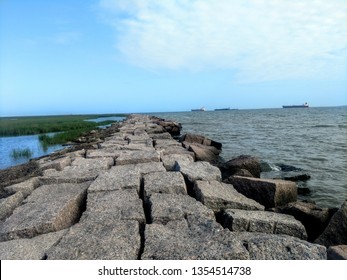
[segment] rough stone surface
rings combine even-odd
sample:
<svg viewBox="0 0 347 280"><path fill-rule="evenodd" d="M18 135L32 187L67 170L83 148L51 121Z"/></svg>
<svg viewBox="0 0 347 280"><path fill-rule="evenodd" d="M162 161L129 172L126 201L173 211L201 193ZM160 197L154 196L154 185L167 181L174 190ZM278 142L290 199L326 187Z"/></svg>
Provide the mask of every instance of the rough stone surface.
<svg viewBox="0 0 347 280"><path fill-rule="evenodd" d="M109 218L107 219L99 219L96 225L95 220L81 222L71 227L66 235L61 239L59 243L51 248L47 253L47 259L74 260L137 260L140 251L141 243L139 224L137 221L127 221Z"/></svg>
<svg viewBox="0 0 347 280"><path fill-rule="evenodd" d="M88 184L60 184L58 185L46 185L38 188L27 198L26 203L15 209L13 213L2 225L0 229L0 240L3 241L21 238L31 238L40 234L61 230L70 226L77 222L80 217L83 205L85 201Z"/></svg>
<svg viewBox="0 0 347 280"><path fill-rule="evenodd" d="M167 194L160 194L154 193L148 198L147 203L149 204L151 216L150 219L150 223L158 223L165 224L173 220L182 220L188 215L193 215L191 214L200 215L206 217L210 219L214 219L214 212L193 198L187 195Z"/></svg>
<svg viewBox="0 0 347 280"><path fill-rule="evenodd" d="M33 184L26 182L1 189L5 209L14 209L12 214L8 211L5 219L0 221L0 259L51 259L74 260L165 259L326 259L326 250L324 246L308 243L291 236L273 233L283 233L295 235L297 228L288 226L287 219L276 220L274 230L269 234L254 232L235 232L222 227L223 211L242 211L238 210L226 210L226 207L264 210L263 206L239 193L232 186L220 182L222 178L220 169L205 161L194 161L203 159L212 161L207 157L203 158L194 147L201 148L203 153L208 151L216 155L220 152L221 144L203 136L185 136L184 144L177 142L172 136L179 136L181 127L178 123L144 115L130 115L127 119L103 132L102 138L91 132L92 136L80 140L95 142L81 144L81 150L76 150L79 146L36 160L35 164L41 164ZM288 201L293 189L279 182L246 183L261 186L262 191L251 191L261 197L265 193L266 200L277 206ZM254 222L248 221L247 229L255 230L271 228L272 219L262 216ZM15 193L19 198L16 208L12 206L10 196ZM237 175L254 176L244 169L239 169ZM252 211L242 210L253 217ZM264 211L257 211L257 215L263 215ZM23 182L22 177L14 182ZM190 145L194 151L187 151ZM199 198L205 205L193 197ZM268 215L281 215L273 213Z"/></svg>
<svg viewBox="0 0 347 280"><path fill-rule="evenodd" d="M234 176L229 178L230 181L236 190L241 193L250 198L255 200L267 208L271 208L273 207L287 204L287 203L296 201L297 197L297 188L295 183L290 181L265 179L250 178L238 176Z"/></svg>
<svg viewBox="0 0 347 280"><path fill-rule="evenodd" d="M24 199L24 195L20 191L6 198L2 199L0 199L0 220L3 220L10 216L17 207L21 204Z"/></svg>
<svg viewBox="0 0 347 280"><path fill-rule="evenodd" d="M310 243L301 239L286 235L278 235L259 233L252 233L244 232L242 233L236 233L235 239L236 238L243 241L243 243L247 248L251 260L324 260L327 258L326 247Z"/></svg>
<svg viewBox="0 0 347 280"><path fill-rule="evenodd" d="M219 159L220 150L212 146L207 146L200 144L190 144L188 150L194 152L195 156L196 159L200 161L206 161L212 163L218 163L220 158Z"/></svg>
<svg viewBox="0 0 347 280"><path fill-rule="evenodd" d="M181 172L189 182L193 183L198 180L212 181L215 180L220 181L221 179L221 174L220 170L216 167L207 162L194 162L190 163L184 162L177 162L176 169L176 170Z"/></svg>
<svg viewBox="0 0 347 280"><path fill-rule="evenodd" d="M160 160L160 154L156 151L154 149L152 150L131 151L123 152L116 160L116 165L136 164L140 163L159 162Z"/></svg>
<svg viewBox="0 0 347 280"><path fill-rule="evenodd" d="M4 242L0 242L0 260L41 260L45 258L47 250L48 250L60 240L67 230L66 229L56 232L44 234L30 239L20 239L12 240Z"/></svg>
<svg viewBox="0 0 347 280"><path fill-rule="evenodd" d="M99 192L94 192L88 194L86 211L81 219L82 221L86 219L92 215L102 215L106 213L112 214L112 217L117 218L120 220L136 220L142 223L145 223L145 217L141 199L139 199L137 191L134 189L127 190L122 190Z"/></svg>
<svg viewBox="0 0 347 280"><path fill-rule="evenodd" d="M145 243L144 252L141 259L158 260L196 260L200 259L211 260L236 259L241 260L248 259L249 255L247 250L239 240L235 239L233 233L223 228L213 220L200 216L188 215L186 219L170 221L166 225L158 224L151 224L146 226L145 233L146 238Z"/></svg>
<svg viewBox="0 0 347 280"><path fill-rule="evenodd" d="M347 245L339 245L335 246L332 246L328 248L327 252L327 256L328 260L347 260Z"/></svg>
<svg viewBox="0 0 347 280"><path fill-rule="evenodd" d="M339 210L335 213L327 227L324 231L315 241L315 243L321 244L327 247L337 245L347 245L347 201L345 201Z"/></svg>
<svg viewBox="0 0 347 280"><path fill-rule="evenodd" d="M300 201L296 201L283 206L276 207L275 211L279 213L288 214L294 216L298 220L305 226L307 233L309 242L315 240L324 230L328 224L331 218L334 213L332 213L331 209L326 208L322 208L312 203Z"/></svg>
<svg viewBox="0 0 347 280"><path fill-rule="evenodd" d="M40 182L38 178L37 177L33 177L35 178L32 178L23 182L13 185L9 186L5 188L6 192L10 193L14 193L20 191L23 195L25 199L28 195L30 195L34 190L34 189L38 187Z"/></svg>
<svg viewBox="0 0 347 280"><path fill-rule="evenodd" d="M81 158L77 158L73 161L71 166L67 166L61 171L57 171L53 169L49 169L44 171L44 176L39 179L44 184L67 183L80 183L93 180L102 172L109 169L114 163L113 158L107 158L87 159Z"/></svg>
<svg viewBox="0 0 347 280"><path fill-rule="evenodd" d="M221 210L230 208L234 209L257 210L264 210L264 206L253 200L246 197L240 193L236 191L232 185L219 182L220 181L196 181L194 187L194 191L196 199L202 202L203 204L217 212Z"/></svg>
<svg viewBox="0 0 347 280"><path fill-rule="evenodd" d="M185 183L184 178L180 172L154 172L148 174L144 176L144 195L145 199L154 193L162 193L183 194L187 194L187 189Z"/></svg>
<svg viewBox="0 0 347 280"><path fill-rule="evenodd" d="M68 155L68 157L65 157L54 160L50 160L44 159L39 162L41 170L51 169L54 169L58 171L60 171L64 169L65 167L70 165L71 163L71 159Z"/></svg>
<svg viewBox="0 0 347 280"><path fill-rule="evenodd" d="M188 133L181 136L180 141L186 143L192 143L199 144L207 146L215 147L217 150L221 150L222 148L222 144L213 140L210 139L204 136L195 134Z"/></svg>
<svg viewBox="0 0 347 280"><path fill-rule="evenodd" d="M119 166L114 166L109 170L99 175L97 179L92 183L87 192L104 191L116 190L127 189L135 189L139 194L140 188L141 174L136 170L130 167L126 168L119 168Z"/></svg>
<svg viewBox="0 0 347 280"><path fill-rule="evenodd" d="M300 238L306 240L307 238L305 227L297 220L293 216L263 211L250 211L231 209L227 209L224 213L224 227L226 227L233 231L239 231L260 232L274 234L284 234Z"/></svg>
<svg viewBox="0 0 347 280"><path fill-rule="evenodd" d="M235 173L241 169L243 169L247 170L256 178L260 178L261 167L260 162L258 159L252 156L246 155L242 155L229 161L224 164L222 170L223 168L223 178L226 178L236 174Z"/></svg>
<svg viewBox="0 0 347 280"><path fill-rule="evenodd" d="M176 168L176 164L180 162L182 163L183 162L189 163L194 162L194 157L188 154L173 154L169 155L163 155L161 156L161 160L163 163L167 171L174 171Z"/></svg>

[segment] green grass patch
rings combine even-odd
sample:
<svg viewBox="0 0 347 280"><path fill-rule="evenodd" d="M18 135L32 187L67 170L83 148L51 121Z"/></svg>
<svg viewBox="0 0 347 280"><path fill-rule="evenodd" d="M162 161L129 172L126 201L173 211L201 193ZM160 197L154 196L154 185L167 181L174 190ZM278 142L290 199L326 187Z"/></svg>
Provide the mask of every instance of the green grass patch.
<svg viewBox="0 0 347 280"><path fill-rule="evenodd" d="M22 149L13 149L10 154L12 158L16 159L23 158L31 158L31 157L33 153L29 148L26 148Z"/></svg>
<svg viewBox="0 0 347 280"><path fill-rule="evenodd" d="M101 115L75 115L53 116L46 116L24 117L4 117L0 118L0 136L15 136L28 135L41 134L53 132L66 132L75 130L88 131L92 130L99 126L109 124L115 121L106 121L97 123L85 120L91 119L95 119L101 117L125 117L128 115L122 114L103 114Z"/></svg>

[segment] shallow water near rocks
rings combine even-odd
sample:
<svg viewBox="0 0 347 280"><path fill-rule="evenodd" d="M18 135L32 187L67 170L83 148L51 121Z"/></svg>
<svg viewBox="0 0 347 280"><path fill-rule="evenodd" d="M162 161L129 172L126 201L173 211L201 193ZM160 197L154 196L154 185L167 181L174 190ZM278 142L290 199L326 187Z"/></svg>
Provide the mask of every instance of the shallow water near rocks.
<svg viewBox="0 0 347 280"><path fill-rule="evenodd" d="M311 175L311 179L305 182L299 182L299 185L310 189L310 194L299 198L314 200L321 207L340 207L347 197L347 106L339 107L289 109L228 110L222 111L163 113L155 113L156 116L180 122L183 127L182 133L190 132L203 135L223 144L221 156L226 160L245 154L255 156L272 166L272 171L262 173L262 177L269 178L278 178L284 176L290 176L305 173ZM301 168L303 171L289 172L281 172L278 164L285 164Z"/></svg>

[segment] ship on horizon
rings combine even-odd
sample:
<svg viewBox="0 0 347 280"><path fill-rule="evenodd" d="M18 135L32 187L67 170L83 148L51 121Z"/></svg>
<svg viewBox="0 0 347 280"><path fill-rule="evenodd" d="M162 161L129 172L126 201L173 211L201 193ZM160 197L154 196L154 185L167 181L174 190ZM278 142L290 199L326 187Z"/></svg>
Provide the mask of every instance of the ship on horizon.
<svg viewBox="0 0 347 280"><path fill-rule="evenodd" d="M206 111L205 107L202 107L198 109L191 109L191 111Z"/></svg>
<svg viewBox="0 0 347 280"><path fill-rule="evenodd" d="M307 102L303 103L305 104L299 105L284 105L281 107L286 108L309 108L309 106Z"/></svg>

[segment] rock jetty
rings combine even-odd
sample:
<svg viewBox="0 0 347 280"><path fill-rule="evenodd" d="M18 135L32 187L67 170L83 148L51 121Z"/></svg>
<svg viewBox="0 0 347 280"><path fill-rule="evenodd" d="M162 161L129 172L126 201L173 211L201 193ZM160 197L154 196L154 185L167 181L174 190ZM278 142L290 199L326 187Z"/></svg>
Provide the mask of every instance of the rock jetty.
<svg viewBox="0 0 347 280"><path fill-rule="evenodd" d="M6 194L0 201L0 259L41 259L84 260L107 259L153 260L176 259L244 259L312 259L316 260L327 259L327 244L334 246L328 250L330 258L345 258L346 246L336 246L339 241L346 241L343 237L333 237L337 219L346 219L346 205L332 217L333 224L327 227L327 232L317 239L318 244L307 242L307 232L305 226L293 216L274 209L296 201L297 197L295 183L282 180L265 180L256 178L259 172L254 167L249 172L253 177L230 176L227 183L223 181L221 168L215 165L222 147L219 143L206 138L189 135L180 138L181 124L145 115L131 115L117 126L112 134L87 149L64 153L58 158L47 157L37 160L41 170L41 174L22 182L6 186L2 192ZM343 235L344 228L340 228L338 234Z"/></svg>

